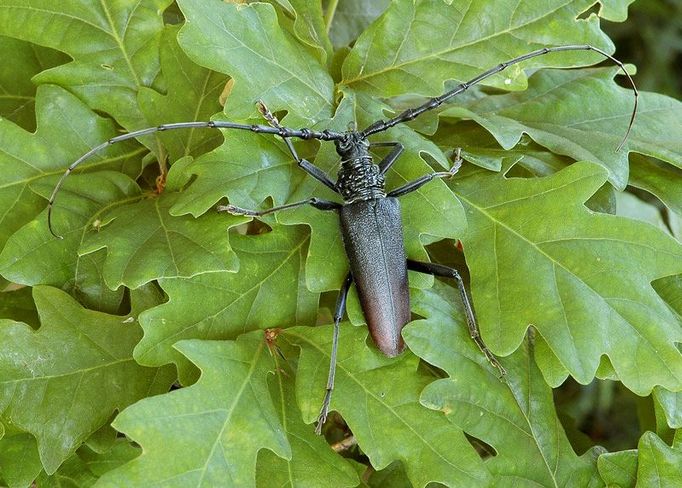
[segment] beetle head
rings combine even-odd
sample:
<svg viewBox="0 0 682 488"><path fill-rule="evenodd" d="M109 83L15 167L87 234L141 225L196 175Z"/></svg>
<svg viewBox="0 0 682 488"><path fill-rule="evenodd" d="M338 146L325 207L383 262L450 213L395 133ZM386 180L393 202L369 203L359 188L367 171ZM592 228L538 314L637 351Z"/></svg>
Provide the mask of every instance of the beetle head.
<svg viewBox="0 0 682 488"><path fill-rule="evenodd" d="M335 141L336 149L337 153L342 157L342 160L349 160L367 156L369 148L369 141L359 133L355 131L348 131L342 138Z"/></svg>

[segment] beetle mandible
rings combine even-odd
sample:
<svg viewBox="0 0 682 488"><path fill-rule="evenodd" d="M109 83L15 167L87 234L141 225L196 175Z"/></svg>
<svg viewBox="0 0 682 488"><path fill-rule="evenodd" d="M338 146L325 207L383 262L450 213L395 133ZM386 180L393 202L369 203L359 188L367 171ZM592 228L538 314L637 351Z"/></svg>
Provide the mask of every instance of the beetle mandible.
<svg viewBox="0 0 682 488"><path fill-rule="evenodd" d="M636 115L638 94L635 84L622 62L600 49L589 45L566 45L542 48L503 62L437 97L429 99L418 107L410 108L390 119L376 121L360 132L354 129L341 133L328 130L294 129L281 126L276 118L260 100L257 106L269 125L253 125L222 121L171 123L139 130L114 137L90 150L69 166L56 185L48 201L48 227L56 238L51 219L55 199L65 179L76 167L99 151L115 143L160 131L192 128L237 129L280 136L300 168L342 197L343 203L320 199L315 197L259 211L241 208L233 205L220 205L217 210L233 214L257 217L278 211L308 205L324 211L335 211L339 214L344 246L351 267L339 292L335 308L332 349L326 390L316 429L318 435L327 417L333 389L340 322L344 314L347 297L351 284L355 282L362 308L374 343L387 356L397 356L405 348L400 331L410 320L408 270L455 279L462 301L471 338L490 362L503 377L505 370L482 340L470 298L457 269L439 264L406 259L403 242L400 209L398 198L416 190L434 179L453 177L462 163L459 150L449 171L431 172L390 191L386 192L384 176L405 149L400 142L370 142L368 138L438 107L464 91L510 66L531 58L561 51L593 51L616 63L625 74L633 89L634 106L624 138L616 150L620 149L627 140ZM308 160L299 157L289 138L314 139L334 142L342 163L335 181ZM391 147L390 153L376 165L369 151L373 147Z"/></svg>

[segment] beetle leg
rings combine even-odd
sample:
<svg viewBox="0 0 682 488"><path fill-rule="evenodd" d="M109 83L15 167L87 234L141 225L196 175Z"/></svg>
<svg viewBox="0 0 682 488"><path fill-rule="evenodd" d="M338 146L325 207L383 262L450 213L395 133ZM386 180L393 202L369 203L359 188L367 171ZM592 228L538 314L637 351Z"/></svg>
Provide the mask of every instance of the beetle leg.
<svg viewBox="0 0 682 488"><path fill-rule="evenodd" d="M456 281L465 312L465 315L470 335L472 339L487 359L498 371L503 378L506 374L506 371L492 352L487 347L481 337L479 329L469 296L464 286L464 283L459 273L456 269L436 263L427 263L407 259L407 269L431 275L452 278Z"/></svg>
<svg viewBox="0 0 682 488"><path fill-rule="evenodd" d="M459 147L455 152L455 158L452 166L449 171L441 172L435 172L424 175L393 190L386 195L389 197L399 197L412 192L418 189L422 186L436 178L449 178L455 175L462 165L461 152Z"/></svg>
<svg viewBox="0 0 682 488"><path fill-rule="evenodd" d="M312 163L305 159L300 158L292 142L286 136L282 135L282 137L288 149L296 161L299 167L316 179L335 192L338 193L336 186L326 173ZM261 99L256 104L259 111L271 126L277 128L282 128L276 116L274 114L273 115Z"/></svg>
<svg viewBox="0 0 682 488"><path fill-rule="evenodd" d="M334 316L334 323L332 347L328 377L325 396L323 402L318 418L318 422L315 431L320 436L323 424L325 423L327 418L335 379L336 361L338 345L339 327L340 322L345 312L347 297L352 280L352 275L348 273L340 290L337 299Z"/></svg>
<svg viewBox="0 0 682 488"><path fill-rule="evenodd" d="M404 150L404 146L398 142L378 142L370 144L370 148L377 147L393 147L390 153L379 163L380 173L384 175L401 154Z"/></svg>
<svg viewBox="0 0 682 488"><path fill-rule="evenodd" d="M233 215L260 216L266 215L281 210L296 208L305 205L311 205L316 208L322 210L335 210L341 207L342 205L336 202L321 199L313 197L308 199L283 205L260 211L256 210L245 209L232 204L224 205L219 205L216 207L217 211L229 213Z"/></svg>

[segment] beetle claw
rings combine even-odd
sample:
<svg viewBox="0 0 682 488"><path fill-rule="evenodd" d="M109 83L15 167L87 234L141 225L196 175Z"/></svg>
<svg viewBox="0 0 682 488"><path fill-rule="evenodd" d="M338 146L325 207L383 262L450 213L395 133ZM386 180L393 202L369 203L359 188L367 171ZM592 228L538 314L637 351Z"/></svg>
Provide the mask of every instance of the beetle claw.
<svg viewBox="0 0 682 488"><path fill-rule="evenodd" d="M461 148L456 148L453 154L454 156L453 164L451 168L449 169L448 173L450 173L450 177L449 175L448 178L452 178L459 170L462 166L463 160L461 157Z"/></svg>

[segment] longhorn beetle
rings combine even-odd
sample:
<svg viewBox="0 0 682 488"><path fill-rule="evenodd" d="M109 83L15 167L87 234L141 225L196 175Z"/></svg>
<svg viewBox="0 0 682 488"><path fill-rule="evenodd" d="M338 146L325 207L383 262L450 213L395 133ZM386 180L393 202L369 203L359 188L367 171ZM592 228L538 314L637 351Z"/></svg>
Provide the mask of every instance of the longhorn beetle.
<svg viewBox="0 0 682 488"><path fill-rule="evenodd" d="M434 179L452 177L461 165L459 149L451 170L426 174L395 189L386 192L384 176L404 150L401 142L369 142L368 137L415 118L426 111L434 109L489 77L525 60L553 52L583 50L596 52L618 65L632 85L634 96L634 106L624 138L616 150L620 150L627 140L636 116L638 95L635 84L622 62L605 52L589 45L566 45L539 49L506 61L457 86L453 89L416 107L408 109L391 119L376 121L362 131L350 130L341 133L328 130L294 129L283 127L262 102L258 102L258 109L270 125L252 125L221 121L171 123L139 130L114 137L92 149L69 166L54 188L48 203L48 227L56 238L51 219L55 198L65 179L76 167L99 151L118 142L161 131L192 128L237 129L280 136L301 169L342 197L343 203L313 197L260 211L241 208L234 205L220 205L217 209L231 214L258 217L278 211L308 205L324 211L336 211L339 215L344 245L351 267L340 289L335 308L332 349L326 391L315 431L319 434L327 416L333 388L340 321L345 312L346 301L351 283L355 282L363 311L374 343L388 357L399 355L404 347L400 331L410 319L408 270L454 279L462 301L471 338L493 366L504 376L504 369L482 340L468 293L457 270L443 265L406 259L403 242L399 202L397 198L414 191ZM308 160L299 158L290 138L334 141L341 162L336 181ZM392 147L385 159L375 164L368 150L374 147Z"/></svg>

